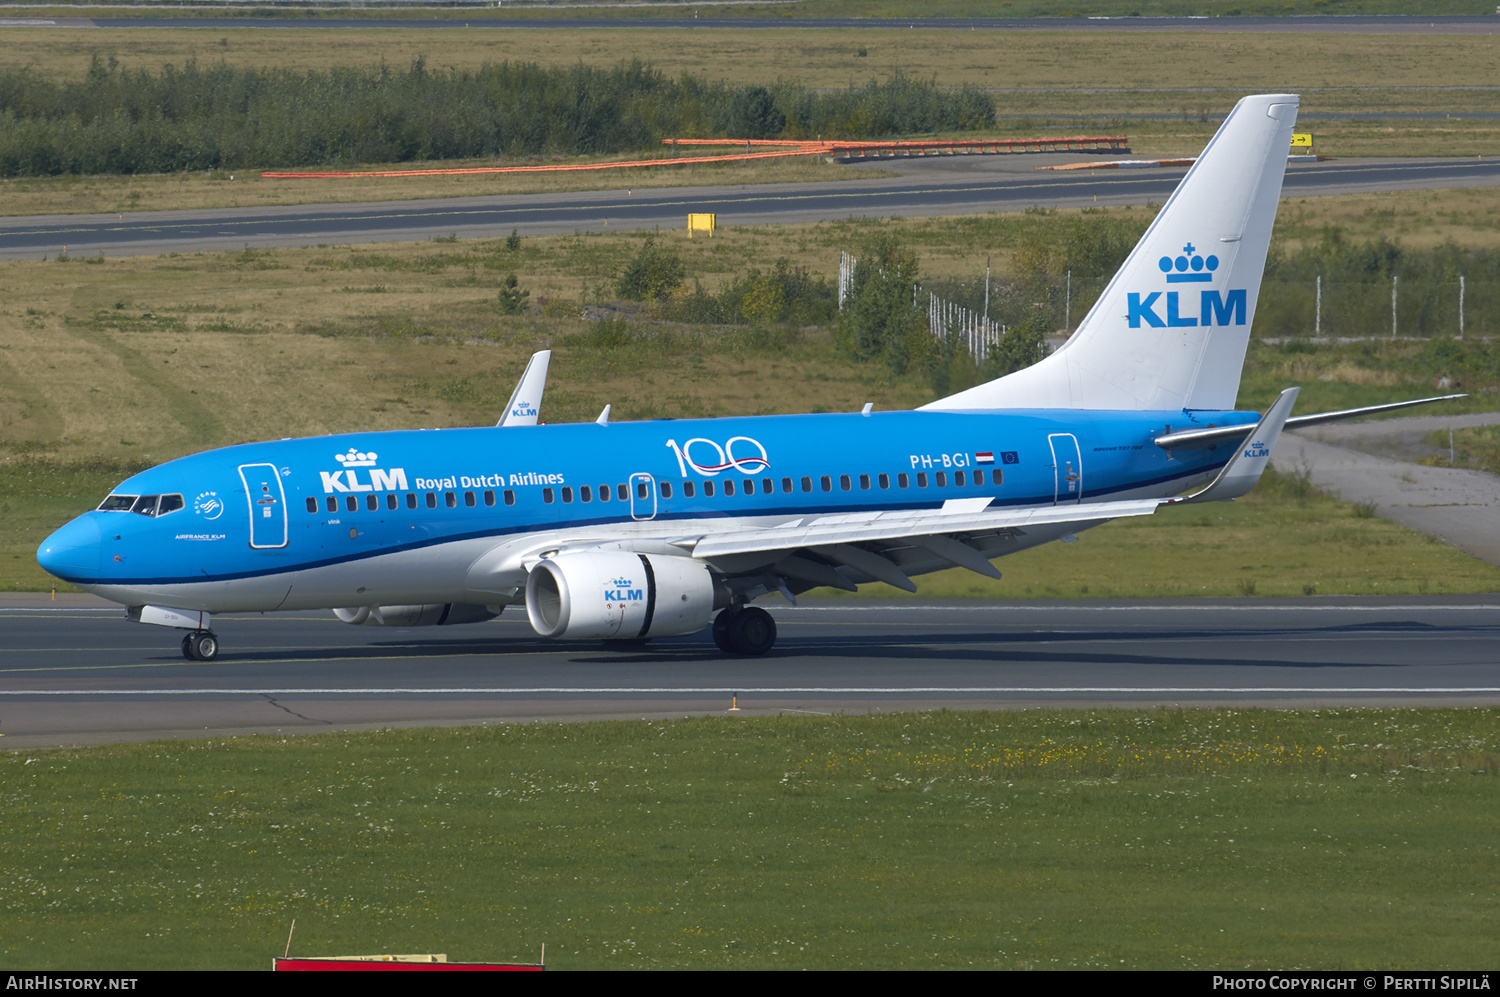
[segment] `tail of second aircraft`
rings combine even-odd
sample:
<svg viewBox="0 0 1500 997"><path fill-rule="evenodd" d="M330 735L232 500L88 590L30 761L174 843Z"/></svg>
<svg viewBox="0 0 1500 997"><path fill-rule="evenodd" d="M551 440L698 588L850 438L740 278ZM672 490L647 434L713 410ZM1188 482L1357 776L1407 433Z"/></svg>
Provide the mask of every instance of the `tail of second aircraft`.
<svg viewBox="0 0 1500 997"><path fill-rule="evenodd" d="M1298 107L1297 95L1247 96L1237 104L1067 343L1037 365L922 406L929 410L1021 408L1068 408L1134 410L1222 410L1234 407Z"/></svg>

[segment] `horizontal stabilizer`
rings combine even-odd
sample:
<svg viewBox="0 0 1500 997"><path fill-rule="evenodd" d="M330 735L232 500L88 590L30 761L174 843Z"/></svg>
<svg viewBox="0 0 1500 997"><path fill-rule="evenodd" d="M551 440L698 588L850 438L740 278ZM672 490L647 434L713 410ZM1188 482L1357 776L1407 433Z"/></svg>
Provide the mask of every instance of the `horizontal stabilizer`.
<svg viewBox="0 0 1500 997"><path fill-rule="evenodd" d="M1256 486L1269 462L1271 453L1288 418L1300 389L1295 387L1284 390L1248 436L1247 440L1208 487L1197 493L1174 501L1183 503L1231 500L1246 494Z"/></svg>
<svg viewBox="0 0 1500 997"><path fill-rule="evenodd" d="M1155 444L1164 450L1173 451L1215 448L1222 445L1236 444L1246 438L1256 427L1248 424L1188 430L1166 434L1155 439ZM1284 429L1296 430L1326 423L1375 414L1389 412L1415 406L1467 397L1466 393L1448 395L1288 418Z"/></svg>

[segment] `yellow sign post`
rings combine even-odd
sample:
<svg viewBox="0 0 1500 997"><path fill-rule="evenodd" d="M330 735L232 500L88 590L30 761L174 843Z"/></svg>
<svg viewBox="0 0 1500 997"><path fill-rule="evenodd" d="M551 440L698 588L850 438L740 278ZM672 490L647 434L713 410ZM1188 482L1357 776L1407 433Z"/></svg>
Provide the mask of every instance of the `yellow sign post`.
<svg viewBox="0 0 1500 997"><path fill-rule="evenodd" d="M712 237L716 224L716 214L689 214L688 231L690 240L694 231L705 231Z"/></svg>

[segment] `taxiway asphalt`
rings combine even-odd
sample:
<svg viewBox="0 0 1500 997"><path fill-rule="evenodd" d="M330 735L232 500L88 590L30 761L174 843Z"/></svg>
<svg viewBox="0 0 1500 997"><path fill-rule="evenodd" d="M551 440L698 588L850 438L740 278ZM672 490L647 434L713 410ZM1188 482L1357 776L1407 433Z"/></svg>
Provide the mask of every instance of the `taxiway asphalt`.
<svg viewBox="0 0 1500 997"><path fill-rule="evenodd" d="M265 733L309 733L341 729L678 716L726 712L736 700L742 715L1036 707L1494 705L1500 700L1500 601L1493 596L1136 602L893 604L860 600L769 604L782 632L777 648L763 659L728 658L704 634L654 642L642 648L543 640L513 608L496 621L448 629L352 628L321 612L222 616L213 623L226 649L216 663L187 662L180 656L176 631L128 623L119 608L82 596L53 603L44 596L10 596L0 617L0 749Z"/></svg>
<svg viewBox="0 0 1500 997"><path fill-rule="evenodd" d="M0 259L39 259L65 252L72 258L419 240L437 237L494 238L510 234L537 235L684 227L688 213L715 213L720 226L816 223L859 217L932 217L1044 208L1163 203L1182 179L1182 168L1065 172L1037 172L1032 166L1089 157L1074 154L1046 157L966 155L875 161L851 167L906 171L904 176L822 183L666 188L278 207L0 218ZM1500 157L1444 160L1349 160L1289 166L1283 192L1285 197L1357 192L1500 185ZM308 180L312 184L357 182Z"/></svg>

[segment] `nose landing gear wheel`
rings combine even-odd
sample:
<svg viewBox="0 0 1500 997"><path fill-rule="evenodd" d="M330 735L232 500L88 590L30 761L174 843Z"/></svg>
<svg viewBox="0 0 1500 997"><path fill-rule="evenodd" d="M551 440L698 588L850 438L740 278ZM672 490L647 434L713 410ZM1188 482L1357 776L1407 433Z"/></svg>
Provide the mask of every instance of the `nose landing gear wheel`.
<svg viewBox="0 0 1500 997"><path fill-rule="evenodd" d="M186 635L183 639L181 647L183 656L189 660L204 661L212 661L217 658L219 650L217 636L209 631L196 631Z"/></svg>
<svg viewBox="0 0 1500 997"><path fill-rule="evenodd" d="M753 656L765 654L775 643L777 632L775 621L768 612L757 607L748 607L738 610L726 609L716 617L712 630L715 644L726 653Z"/></svg>

